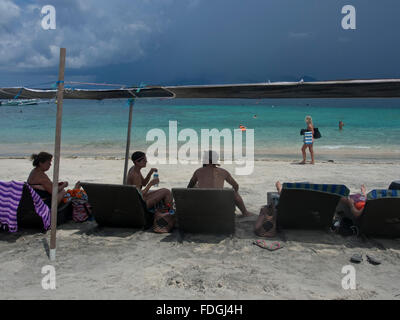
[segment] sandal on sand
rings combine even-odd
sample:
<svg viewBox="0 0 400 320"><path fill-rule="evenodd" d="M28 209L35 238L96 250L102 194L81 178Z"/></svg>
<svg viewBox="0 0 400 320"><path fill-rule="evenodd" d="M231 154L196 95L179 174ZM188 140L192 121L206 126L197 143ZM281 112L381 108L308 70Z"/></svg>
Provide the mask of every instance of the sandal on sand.
<svg viewBox="0 0 400 320"><path fill-rule="evenodd" d="M350 261L354 263L361 263L363 261L362 254L355 254L351 257Z"/></svg>
<svg viewBox="0 0 400 320"><path fill-rule="evenodd" d="M274 251L279 249L283 247L279 242L275 242L277 241L270 243L269 241L268 243L264 240L256 240L252 243L262 248L266 249L270 251Z"/></svg>
<svg viewBox="0 0 400 320"><path fill-rule="evenodd" d="M374 265L378 265L382 263L381 262L375 258L371 256L367 255L366 254L367 260L368 262Z"/></svg>

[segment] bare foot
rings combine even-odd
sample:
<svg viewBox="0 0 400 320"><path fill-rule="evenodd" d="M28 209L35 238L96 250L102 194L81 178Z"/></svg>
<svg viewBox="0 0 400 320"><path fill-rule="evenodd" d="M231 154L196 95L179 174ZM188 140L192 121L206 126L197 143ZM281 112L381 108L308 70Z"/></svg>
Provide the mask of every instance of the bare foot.
<svg viewBox="0 0 400 320"><path fill-rule="evenodd" d="M361 187L361 194L366 197L366 188L364 184L362 184Z"/></svg>
<svg viewBox="0 0 400 320"><path fill-rule="evenodd" d="M311 161L310 164L314 165L316 163L313 161Z"/></svg>
<svg viewBox="0 0 400 320"><path fill-rule="evenodd" d="M299 162L299 164L303 164L307 163L303 160L304 161Z"/></svg>
<svg viewBox="0 0 400 320"><path fill-rule="evenodd" d="M281 193L282 189L282 183L281 185L280 181L277 181L275 184L277 190L279 194Z"/></svg>

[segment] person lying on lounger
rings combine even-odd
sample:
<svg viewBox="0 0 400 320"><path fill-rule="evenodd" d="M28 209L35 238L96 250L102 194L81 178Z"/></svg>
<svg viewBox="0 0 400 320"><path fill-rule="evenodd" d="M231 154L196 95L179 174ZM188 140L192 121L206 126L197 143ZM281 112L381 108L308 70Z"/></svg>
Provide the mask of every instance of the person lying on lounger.
<svg viewBox="0 0 400 320"><path fill-rule="evenodd" d="M363 212L367 197L366 191L366 187L363 183L361 186L361 193L353 194L348 197L349 198L343 197L342 197L340 201L349 207L351 213L357 218L361 216Z"/></svg>
<svg viewBox="0 0 400 320"><path fill-rule="evenodd" d="M53 183L50 179L45 172L50 169L53 156L50 154L45 152L41 152L38 154L32 154L31 158L34 169L31 171L27 181L41 198L46 205L51 209ZM63 189L68 186L68 182L59 182L58 189L58 203L60 203L64 197L67 192ZM79 182L77 182L77 186L79 186Z"/></svg>
<svg viewBox="0 0 400 320"><path fill-rule="evenodd" d="M196 170L193 175L187 187L188 188L192 188L196 186L199 188L210 188L223 189L225 181L230 184L233 188L235 192L235 204L240 210L244 216L251 216L253 213L248 212L241 197L238 192L239 188L238 184L227 170L218 167L218 156L217 152L213 151L205 151L203 158L203 167Z"/></svg>
<svg viewBox="0 0 400 320"><path fill-rule="evenodd" d="M131 185L135 185L138 190L141 194L143 198L146 203L147 208L150 209L160 202L163 201L167 207L172 208L173 203L173 199L171 191L165 188L160 189L156 190L150 191L150 188L155 185L158 185L159 181L158 177L150 180L152 174L158 170L155 168L151 168L145 179L141 173L141 170L146 167L147 159L145 153L137 151L132 154L131 160L135 165L129 169L127 180L127 184Z"/></svg>

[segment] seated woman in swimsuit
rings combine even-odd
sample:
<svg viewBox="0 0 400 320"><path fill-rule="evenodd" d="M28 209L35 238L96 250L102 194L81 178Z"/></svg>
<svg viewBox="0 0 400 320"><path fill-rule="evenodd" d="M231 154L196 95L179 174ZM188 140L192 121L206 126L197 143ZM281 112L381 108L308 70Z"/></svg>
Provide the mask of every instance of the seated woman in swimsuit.
<svg viewBox="0 0 400 320"><path fill-rule="evenodd" d="M138 151L133 153L131 158L134 166L129 169L127 180L127 184L131 185L135 185L138 190L141 194L145 202L148 209L152 208L162 200L167 207L172 208L173 200L171 191L165 188L160 189L152 191L149 191L151 187L159 183L159 179L155 178L150 180L152 174L158 170L156 168L152 168L147 175L145 179L141 173L141 171L145 166L146 168L147 160L145 153Z"/></svg>
<svg viewBox="0 0 400 320"><path fill-rule="evenodd" d="M34 154L30 157L33 162L34 169L31 171L27 181L38 194L49 208L51 208L52 189L53 185L52 181L48 177L45 172L49 170L51 166L51 162L53 157L51 154L45 152L41 152L38 154ZM60 203L67 192L63 189L68 186L68 182L59 182L58 191L58 203Z"/></svg>

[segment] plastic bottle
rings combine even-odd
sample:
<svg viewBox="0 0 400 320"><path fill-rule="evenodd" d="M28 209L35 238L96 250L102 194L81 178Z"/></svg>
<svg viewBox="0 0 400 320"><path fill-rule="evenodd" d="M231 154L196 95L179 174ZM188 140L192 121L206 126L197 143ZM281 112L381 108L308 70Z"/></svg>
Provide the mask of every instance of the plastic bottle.
<svg viewBox="0 0 400 320"><path fill-rule="evenodd" d="M159 176L158 171L155 171L153 175L154 180L155 179L159 178ZM158 187L158 184L153 185L156 187Z"/></svg>

